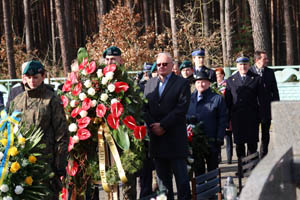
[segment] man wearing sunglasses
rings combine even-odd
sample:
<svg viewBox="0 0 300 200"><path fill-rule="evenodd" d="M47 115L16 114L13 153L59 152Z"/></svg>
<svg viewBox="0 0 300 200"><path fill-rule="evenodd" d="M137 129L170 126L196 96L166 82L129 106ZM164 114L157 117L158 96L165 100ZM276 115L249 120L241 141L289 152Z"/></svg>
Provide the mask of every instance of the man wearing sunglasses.
<svg viewBox="0 0 300 200"><path fill-rule="evenodd" d="M202 47L201 49L196 50L192 52L193 61L195 65L194 74L197 74L199 72L203 72L207 74L208 74L209 78L213 84L213 82L216 82L216 74L214 70L210 69L204 65L205 57L205 51Z"/></svg>
<svg viewBox="0 0 300 200"><path fill-rule="evenodd" d="M187 169L187 165L185 160L188 154L188 145L186 129L186 121L185 116L188 109L191 95L190 92L189 81L172 73L173 63L172 57L167 53L160 53L157 57L157 65L158 77L151 78L145 85L144 95L148 101L145 107L145 119L147 126L150 139L149 151L152 158L154 158L154 162L158 178L158 185L160 190L167 190L167 198L171 200L174 199L172 180L172 175L174 174L176 181L178 195L178 199L184 200L187 199L191 199L189 180Z"/></svg>

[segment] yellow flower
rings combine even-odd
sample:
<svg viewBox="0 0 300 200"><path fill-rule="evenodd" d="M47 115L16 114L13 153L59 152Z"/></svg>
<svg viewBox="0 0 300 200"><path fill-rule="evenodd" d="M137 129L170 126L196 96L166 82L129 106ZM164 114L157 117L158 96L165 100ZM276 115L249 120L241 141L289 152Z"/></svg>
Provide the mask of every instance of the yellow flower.
<svg viewBox="0 0 300 200"><path fill-rule="evenodd" d="M16 147L14 146L10 148L8 152L11 156L15 156L19 153Z"/></svg>
<svg viewBox="0 0 300 200"><path fill-rule="evenodd" d="M34 163L38 160L37 159L35 156L31 155L30 155L28 159L30 163Z"/></svg>
<svg viewBox="0 0 300 200"><path fill-rule="evenodd" d="M31 185L32 185L33 180L31 176L27 176L29 177L26 177L25 182L26 184Z"/></svg>
<svg viewBox="0 0 300 200"><path fill-rule="evenodd" d="M1 139L0 141L3 146L6 146L7 142L7 139Z"/></svg>
<svg viewBox="0 0 300 200"><path fill-rule="evenodd" d="M20 168L20 164L17 162L13 162L11 166L10 170L12 173L16 173Z"/></svg>
<svg viewBox="0 0 300 200"><path fill-rule="evenodd" d="M24 137L18 137L18 142L20 145L24 145L26 140Z"/></svg>

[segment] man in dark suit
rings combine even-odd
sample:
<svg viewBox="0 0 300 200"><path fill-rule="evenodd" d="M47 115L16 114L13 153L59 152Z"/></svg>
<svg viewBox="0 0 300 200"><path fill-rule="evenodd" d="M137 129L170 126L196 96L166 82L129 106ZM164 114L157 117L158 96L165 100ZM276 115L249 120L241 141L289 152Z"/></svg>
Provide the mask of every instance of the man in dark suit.
<svg viewBox="0 0 300 200"><path fill-rule="evenodd" d="M259 130L259 120L265 118L265 114L264 110L265 106L264 93L264 88L261 77L253 72L249 71L249 58L241 56L236 60L238 72L228 78L226 83L225 99L229 112L230 119L232 120L232 126L234 138L234 142L236 143L236 153L239 158L246 156L245 144L247 144L247 149L248 155L257 152L257 146Z"/></svg>
<svg viewBox="0 0 300 200"><path fill-rule="evenodd" d="M188 155L188 145L186 127L186 121L185 116L188 110L191 93L190 95L189 81L172 73L173 61L169 53L159 53L157 59L157 68L159 76L151 79L146 83L145 87L144 94L148 101L145 107L145 118L150 138L150 156L153 157L158 178L159 190L167 190L167 199L174 199L172 183L172 175L175 175L178 194L178 200L191 199L189 180L187 169L187 164L185 160Z"/></svg>
<svg viewBox="0 0 300 200"><path fill-rule="evenodd" d="M266 52L262 51L255 51L254 56L255 64L249 70L261 76L265 88L266 110L266 117L265 121L260 121L261 125L261 129L262 133L261 137L260 156L263 157L268 154L268 148L270 137L269 128L270 130L271 120L271 102L274 101L278 101L280 100L279 95L277 84L274 72L273 70L267 67L268 59Z"/></svg>
<svg viewBox="0 0 300 200"><path fill-rule="evenodd" d="M205 57L205 51L202 47L201 49L193 51L192 53L193 61L195 65L194 72L194 74L197 74L197 72L204 72L208 74L209 78L213 84L213 82L216 82L216 74L214 70L210 69L204 65Z"/></svg>

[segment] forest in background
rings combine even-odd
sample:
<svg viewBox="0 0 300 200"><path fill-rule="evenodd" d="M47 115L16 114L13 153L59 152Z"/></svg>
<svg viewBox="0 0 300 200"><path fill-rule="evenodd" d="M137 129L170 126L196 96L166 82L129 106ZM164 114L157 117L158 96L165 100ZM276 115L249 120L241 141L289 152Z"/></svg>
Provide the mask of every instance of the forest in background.
<svg viewBox="0 0 300 200"><path fill-rule="evenodd" d="M102 53L107 47L114 45L120 48L128 70L141 70L144 62L153 62L157 53L161 51L170 51L178 62L187 59L191 59L191 52L198 48L205 48L207 55L207 63L210 67L227 66L233 66L236 56L243 54L252 57L254 50L264 50L268 53L270 60L269 65L292 65L299 64L300 52L300 0L163 0L13 0L0 0L0 7L0 75L1 79L19 77L22 63L30 59L38 59L46 65L51 77L65 76L69 72L72 60L76 58L77 48L86 47L94 60L100 60Z"/></svg>

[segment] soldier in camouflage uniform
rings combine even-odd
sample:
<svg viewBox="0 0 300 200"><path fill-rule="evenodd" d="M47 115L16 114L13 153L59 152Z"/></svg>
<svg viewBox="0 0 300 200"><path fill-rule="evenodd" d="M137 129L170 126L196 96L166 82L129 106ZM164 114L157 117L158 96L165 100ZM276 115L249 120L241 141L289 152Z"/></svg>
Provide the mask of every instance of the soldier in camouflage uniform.
<svg viewBox="0 0 300 200"><path fill-rule="evenodd" d="M37 61L29 61L27 64L23 72L26 80L25 91L17 96L13 101L14 109L23 112L22 121L25 122L28 127L33 124L40 127L43 131L44 134L41 143L46 144L45 152L41 152L47 157L44 157L45 161L50 165L55 174L54 177L48 184L54 195L48 199L58 199L58 194L61 189L61 185L59 177L65 175L65 170L67 158L68 135L67 134L68 131L66 119L61 100L55 93L47 88L43 82L45 77L45 70L42 64Z"/></svg>

